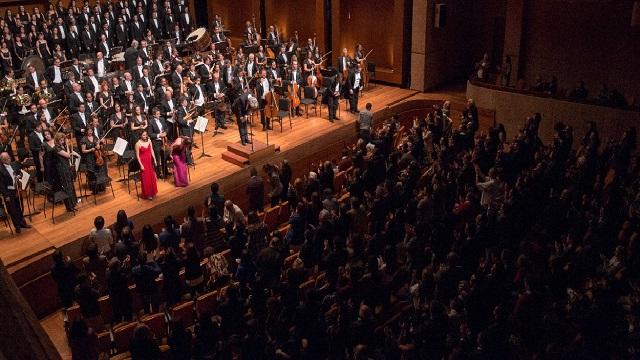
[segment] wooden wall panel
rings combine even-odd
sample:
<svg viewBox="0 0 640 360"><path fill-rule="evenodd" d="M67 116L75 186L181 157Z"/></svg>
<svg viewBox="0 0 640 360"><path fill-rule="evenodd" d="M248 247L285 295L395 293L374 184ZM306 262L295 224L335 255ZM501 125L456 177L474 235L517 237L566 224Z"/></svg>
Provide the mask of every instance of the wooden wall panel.
<svg viewBox="0 0 640 360"><path fill-rule="evenodd" d="M341 49L346 47L352 56L356 43L361 43L366 50L375 49L368 59L375 63L377 67L377 79L391 83L400 84L402 80L403 22L404 0L396 0L381 2L374 2L363 0L334 0L332 5L333 25L333 59L341 53Z"/></svg>
<svg viewBox="0 0 640 360"><path fill-rule="evenodd" d="M255 15L256 27L259 32L260 22L260 15L259 0L221 0L217 1L208 1L208 15L210 24L213 20L215 14L219 14L226 29L231 31L231 37L242 37L244 32L245 22L252 19L252 15Z"/></svg>
<svg viewBox="0 0 640 360"><path fill-rule="evenodd" d="M284 40L294 36L294 32L297 30L299 34L299 39L302 44L306 44L307 38L313 38L314 32L317 35L316 44L321 48L321 53L324 48L324 33L323 29L324 17L323 10L324 12L323 0L297 1L299 0L266 0L266 4L265 14L267 26L276 24L281 35L281 39Z"/></svg>

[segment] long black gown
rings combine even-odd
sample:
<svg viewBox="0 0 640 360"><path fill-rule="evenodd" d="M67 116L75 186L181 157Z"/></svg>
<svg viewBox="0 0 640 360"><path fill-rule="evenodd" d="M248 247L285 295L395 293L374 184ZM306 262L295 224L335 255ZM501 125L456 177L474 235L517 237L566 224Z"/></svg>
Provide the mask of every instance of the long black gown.
<svg viewBox="0 0 640 360"><path fill-rule="evenodd" d="M65 201L65 206L69 212L74 209L77 202L76 194L74 186L74 180L69 161L70 160L59 154L60 151L67 151L58 145L56 145L54 154L55 164L55 168L57 175L57 182L55 191L64 191L68 197Z"/></svg>

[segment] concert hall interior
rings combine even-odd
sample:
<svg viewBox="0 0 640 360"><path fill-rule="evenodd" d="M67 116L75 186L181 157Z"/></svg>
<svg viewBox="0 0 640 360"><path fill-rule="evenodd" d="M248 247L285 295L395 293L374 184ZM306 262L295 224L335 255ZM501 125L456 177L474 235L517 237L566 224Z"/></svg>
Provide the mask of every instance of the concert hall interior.
<svg viewBox="0 0 640 360"><path fill-rule="evenodd" d="M640 160L636 147L640 110L640 0L0 0L0 359L574 359L635 358L640 348Z"/></svg>

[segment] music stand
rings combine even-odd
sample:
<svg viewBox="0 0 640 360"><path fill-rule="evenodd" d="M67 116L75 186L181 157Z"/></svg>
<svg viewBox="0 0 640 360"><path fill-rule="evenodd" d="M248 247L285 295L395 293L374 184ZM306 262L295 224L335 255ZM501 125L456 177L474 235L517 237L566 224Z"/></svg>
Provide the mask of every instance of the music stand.
<svg viewBox="0 0 640 360"><path fill-rule="evenodd" d="M215 49L221 52L228 50L229 45L228 42L224 41L219 41L221 42L216 42L214 43L215 47Z"/></svg>

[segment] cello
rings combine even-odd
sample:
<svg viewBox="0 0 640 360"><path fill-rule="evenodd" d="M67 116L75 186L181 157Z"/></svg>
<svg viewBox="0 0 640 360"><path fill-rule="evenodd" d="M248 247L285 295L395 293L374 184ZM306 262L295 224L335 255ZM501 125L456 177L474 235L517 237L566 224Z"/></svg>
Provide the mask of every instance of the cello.
<svg viewBox="0 0 640 360"><path fill-rule="evenodd" d="M265 100L264 98L265 103L263 111L265 118L272 119L278 117L279 108L278 107L278 98L273 90L273 86L271 86L271 90L265 94Z"/></svg>
<svg viewBox="0 0 640 360"><path fill-rule="evenodd" d="M290 81L292 82L289 83L288 90L291 105L291 109L295 109L300 105L299 86L297 82Z"/></svg>

